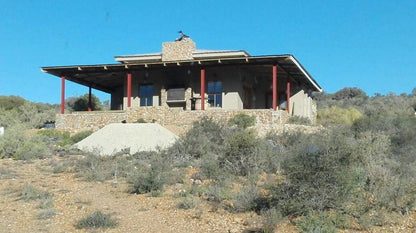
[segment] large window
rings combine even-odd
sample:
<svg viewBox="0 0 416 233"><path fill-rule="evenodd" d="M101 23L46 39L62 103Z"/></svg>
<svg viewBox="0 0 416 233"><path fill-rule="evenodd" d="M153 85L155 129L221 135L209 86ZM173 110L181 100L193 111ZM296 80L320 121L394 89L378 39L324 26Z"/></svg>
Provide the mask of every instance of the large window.
<svg viewBox="0 0 416 233"><path fill-rule="evenodd" d="M153 106L153 85L149 85L147 84L145 85L140 85L139 88L140 106Z"/></svg>
<svg viewBox="0 0 416 233"><path fill-rule="evenodd" d="M213 107L222 107L222 82L218 81L214 81L212 82L208 82L208 88L207 92L208 96L208 103Z"/></svg>

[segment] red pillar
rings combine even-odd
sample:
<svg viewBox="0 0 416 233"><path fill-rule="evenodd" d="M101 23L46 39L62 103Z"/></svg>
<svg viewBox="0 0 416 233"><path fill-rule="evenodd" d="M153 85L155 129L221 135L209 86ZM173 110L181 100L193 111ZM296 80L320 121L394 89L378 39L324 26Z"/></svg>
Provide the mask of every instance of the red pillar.
<svg viewBox="0 0 416 233"><path fill-rule="evenodd" d="M65 112L65 78L63 75L61 78L61 114L64 114Z"/></svg>
<svg viewBox="0 0 416 233"><path fill-rule="evenodd" d="M205 69L201 68L201 78L200 76L201 80L201 110L204 110L205 106Z"/></svg>
<svg viewBox="0 0 416 233"><path fill-rule="evenodd" d="M127 76L127 107L131 107L131 92L132 88L131 77L131 73L128 73Z"/></svg>
<svg viewBox="0 0 416 233"><path fill-rule="evenodd" d="M88 111L92 111L92 101L91 97L92 95L92 91L91 86L89 86L89 90L88 103Z"/></svg>
<svg viewBox="0 0 416 233"><path fill-rule="evenodd" d="M288 113L290 113L290 82L287 82L287 91L286 95L287 93L286 100L286 108Z"/></svg>
<svg viewBox="0 0 416 233"><path fill-rule="evenodd" d="M277 108L277 66L275 65L273 65L273 71L272 84L273 82L272 86L273 96L272 95L273 101L272 99L273 106L273 110L276 110Z"/></svg>

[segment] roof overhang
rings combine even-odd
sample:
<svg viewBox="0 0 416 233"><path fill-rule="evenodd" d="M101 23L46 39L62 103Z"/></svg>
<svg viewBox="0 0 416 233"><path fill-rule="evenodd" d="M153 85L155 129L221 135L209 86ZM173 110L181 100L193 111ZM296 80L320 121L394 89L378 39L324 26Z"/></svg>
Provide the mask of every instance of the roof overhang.
<svg viewBox="0 0 416 233"><path fill-rule="evenodd" d="M293 78L293 79L304 83L314 91L322 92L322 89L319 85L297 60L293 55L272 55L268 56L224 57L205 59L199 59L179 61L172 61L166 62L158 61L146 62L146 61L124 64L111 64L89 65L60 66L48 67L42 67L41 71L60 77L64 76L68 80L106 92L111 93L114 89L115 84L123 85L125 74L129 72L144 70L166 69L174 67L214 67L228 66L273 65L277 65Z"/></svg>

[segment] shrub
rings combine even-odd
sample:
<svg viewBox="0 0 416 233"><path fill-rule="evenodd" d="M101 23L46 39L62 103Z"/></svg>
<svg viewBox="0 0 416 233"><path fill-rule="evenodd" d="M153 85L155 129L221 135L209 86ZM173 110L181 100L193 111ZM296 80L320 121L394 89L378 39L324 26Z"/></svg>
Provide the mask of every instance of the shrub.
<svg viewBox="0 0 416 233"><path fill-rule="evenodd" d="M337 106L333 106L328 108L324 108L318 111L318 117L317 115L318 123L319 123L323 125L342 125L351 126L354 122L362 117L362 114L356 109L352 107L345 109Z"/></svg>
<svg viewBox="0 0 416 233"><path fill-rule="evenodd" d="M261 211L262 221L262 231L265 233L273 233L277 225L283 218L283 217L281 213L278 209L274 208L272 208L270 209Z"/></svg>
<svg viewBox="0 0 416 233"><path fill-rule="evenodd" d="M223 201L231 198L231 194L225 184L216 183L216 184L211 185L206 188L205 193L204 193L207 198L208 201L219 203Z"/></svg>
<svg viewBox="0 0 416 233"><path fill-rule="evenodd" d="M367 96L365 92L361 89L354 87L346 87L338 91L334 94L334 99L337 100L347 99L358 98L367 98Z"/></svg>
<svg viewBox="0 0 416 233"><path fill-rule="evenodd" d="M86 131L82 131L77 133L70 137L70 138L72 142L72 144L78 143L79 142L92 134L94 132L91 130L84 130Z"/></svg>
<svg viewBox="0 0 416 233"><path fill-rule="evenodd" d="M26 142L29 138L23 133L27 130L26 129L22 124L19 124L12 127L7 128L5 134L1 137L0 138L0 158L11 158L15 156L15 155Z"/></svg>
<svg viewBox="0 0 416 233"><path fill-rule="evenodd" d="M0 107L7 111L8 110L9 110L20 107L22 105L26 102L24 98L17 96L13 96L14 95L10 96L0 96Z"/></svg>
<svg viewBox="0 0 416 233"><path fill-rule="evenodd" d="M193 122L193 128L187 132L187 133L182 139L169 149L168 154L169 152L173 158L184 160L188 160L195 158L199 158L209 153L214 154L220 154L223 149L224 145L224 139L227 133L227 129L225 129L221 124L214 122L211 118L204 117L199 121Z"/></svg>
<svg viewBox="0 0 416 233"><path fill-rule="evenodd" d="M261 195L258 189L255 185L252 184L242 188L235 196L234 199L234 210L238 212L243 212L255 210L257 209Z"/></svg>
<svg viewBox="0 0 416 233"><path fill-rule="evenodd" d="M87 111L90 105L89 104L89 94L85 94L77 98L73 98L69 101L67 101L68 106L74 110L75 111ZM93 111L96 110L101 110L102 108L101 102L100 102L99 98L94 95L91 95L91 108Z"/></svg>
<svg viewBox="0 0 416 233"><path fill-rule="evenodd" d="M25 186L24 184L22 191L21 196L24 201L39 200L47 200L51 198L51 194L50 194L47 192L37 188L31 185L27 184Z"/></svg>
<svg viewBox="0 0 416 233"><path fill-rule="evenodd" d="M43 159L51 156L52 152L45 142L43 137L40 137L35 135L30 137L29 137L27 141L25 141L25 142L14 155L13 157L16 159L28 160L38 158Z"/></svg>
<svg viewBox="0 0 416 233"><path fill-rule="evenodd" d="M114 220L112 219L110 214L104 214L100 211L97 211L83 218L77 222L76 227L76 228L80 229L97 228L113 228L117 226L119 224Z"/></svg>
<svg viewBox="0 0 416 233"><path fill-rule="evenodd" d="M180 209L194 209L199 203L197 198L193 197L185 196L184 198L183 196L177 206Z"/></svg>
<svg viewBox="0 0 416 233"><path fill-rule="evenodd" d="M13 126L17 124L22 124L26 127L31 128L40 128L46 121L55 121L55 114L56 112L55 107L49 104L33 103L25 100L20 97L14 96L0 96L0 126L9 127Z"/></svg>
<svg viewBox="0 0 416 233"><path fill-rule="evenodd" d="M274 193L277 204L285 215L302 215L307 214L312 211L322 211L328 208L336 209L341 208L351 199L359 188L363 186L364 180L363 175L351 169L358 160L353 152L354 144L351 135L342 135L340 131L331 131L324 134L316 135L303 135L302 144L298 145L291 150L289 155L284 162L282 166L286 180L283 184L278 186Z"/></svg>
<svg viewBox="0 0 416 233"><path fill-rule="evenodd" d="M310 125L311 123L310 119L306 117L296 116L292 116L288 119L287 123L290 124L306 125Z"/></svg>
<svg viewBox="0 0 416 233"><path fill-rule="evenodd" d="M102 181L107 180L112 178L112 175L110 169L108 169L109 162L109 158L106 158L95 155L91 153L88 153L84 158L77 160L75 168L75 170L79 176L83 177L86 181Z"/></svg>
<svg viewBox="0 0 416 233"><path fill-rule="evenodd" d="M254 125L255 123L255 116L251 116L244 114L241 113L236 115L228 121L229 125L236 125L238 128L245 129L249 127Z"/></svg>
<svg viewBox="0 0 416 233"><path fill-rule="evenodd" d="M37 219L49 219L55 216L56 214L56 209L54 208L50 208L48 209L43 210L37 215Z"/></svg>
<svg viewBox="0 0 416 233"><path fill-rule="evenodd" d="M314 232L329 233L333 233L337 232L336 226L335 225L332 221L327 212L319 212L321 213L311 214L301 218L300 220L296 221L296 225L299 226L303 233L304 232Z"/></svg>
<svg viewBox="0 0 416 233"><path fill-rule="evenodd" d="M238 175L244 176L254 172L260 165L258 149L260 141L256 136L254 131L241 130L236 132L228 137L226 143L226 147L223 155L219 158L220 166L226 169L233 174Z"/></svg>
<svg viewBox="0 0 416 233"><path fill-rule="evenodd" d="M206 154L208 155L204 155L200 160L199 168L203 177L209 179L218 179L223 175L223 171L220 169L219 164L218 156L213 154Z"/></svg>
<svg viewBox="0 0 416 233"><path fill-rule="evenodd" d="M169 175L170 169L169 165L161 158L155 158L148 164L144 164L141 166L130 175L129 181L132 185L130 192L138 194L151 193L153 197L155 195L159 195L163 188L166 182Z"/></svg>
<svg viewBox="0 0 416 233"><path fill-rule="evenodd" d="M132 171L134 166L133 162L122 156L108 156L104 157L96 155L93 153L88 153L82 158L77 160L74 165L74 172L76 172L78 176L83 177L87 181L101 181L113 179L117 180L118 177L127 177Z"/></svg>
<svg viewBox="0 0 416 233"><path fill-rule="evenodd" d="M143 118L139 118L136 122L137 123L147 123Z"/></svg>
<svg viewBox="0 0 416 233"><path fill-rule="evenodd" d="M66 131L61 131L53 129L45 129L37 132L38 135L41 135L47 138L51 144L57 144L60 146L64 146L73 144L71 139L70 137L70 133Z"/></svg>
<svg viewBox="0 0 416 233"><path fill-rule="evenodd" d="M48 193L45 192L39 199L39 203L38 208L43 209L48 209L53 208L54 204L54 200L52 195Z"/></svg>
<svg viewBox="0 0 416 233"><path fill-rule="evenodd" d="M23 125L19 124L14 126L7 129L5 134L0 138L0 158L12 158L17 159L28 160L36 158L43 158L51 156L51 151L45 142L45 138L39 135L27 136L26 133L26 129Z"/></svg>

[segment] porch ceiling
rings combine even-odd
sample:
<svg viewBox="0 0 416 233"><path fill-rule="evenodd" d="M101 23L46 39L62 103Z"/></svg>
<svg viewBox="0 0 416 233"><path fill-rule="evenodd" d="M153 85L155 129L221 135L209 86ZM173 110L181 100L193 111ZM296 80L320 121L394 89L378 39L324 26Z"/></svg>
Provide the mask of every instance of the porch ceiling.
<svg viewBox="0 0 416 233"><path fill-rule="evenodd" d="M307 86L316 91L323 91L319 85L300 64L292 55L276 55L274 56L260 56L229 58L222 58L202 60L191 60L170 62L142 63L118 64L85 65L67 66L42 67L42 71L59 77L64 76L66 79L82 85L88 86L109 93L113 91L115 87L123 85L127 73L134 71L144 71L165 70L182 67L203 68L229 66L242 66L246 67L255 66L258 68L251 67L256 72L261 72L267 75L267 69L259 69L259 67L264 66L278 65L284 72L289 74L296 82L303 83Z"/></svg>

